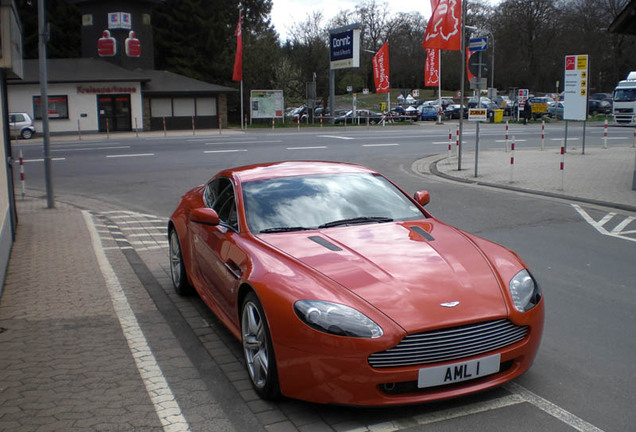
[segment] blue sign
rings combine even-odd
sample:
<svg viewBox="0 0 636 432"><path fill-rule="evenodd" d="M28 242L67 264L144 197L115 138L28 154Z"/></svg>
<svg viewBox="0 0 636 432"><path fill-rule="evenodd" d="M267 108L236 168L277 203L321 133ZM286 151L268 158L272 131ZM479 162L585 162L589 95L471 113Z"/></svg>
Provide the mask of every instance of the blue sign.
<svg viewBox="0 0 636 432"><path fill-rule="evenodd" d="M469 50L472 52L483 51L487 49L488 48L487 37L482 37L484 38L478 38L470 39L469 44Z"/></svg>
<svg viewBox="0 0 636 432"><path fill-rule="evenodd" d="M360 37L360 28L351 28L349 29L344 29L335 33L330 33L330 55L331 69L338 69L354 67L359 67Z"/></svg>

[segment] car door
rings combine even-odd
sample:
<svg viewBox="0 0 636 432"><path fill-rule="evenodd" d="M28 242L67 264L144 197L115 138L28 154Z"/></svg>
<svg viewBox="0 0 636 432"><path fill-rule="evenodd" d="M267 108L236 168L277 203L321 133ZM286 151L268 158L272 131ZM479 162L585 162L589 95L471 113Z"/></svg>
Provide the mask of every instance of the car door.
<svg viewBox="0 0 636 432"><path fill-rule="evenodd" d="M215 210L219 216L221 224L214 226L194 223L191 231L194 256L196 262L199 275L205 285L205 290L211 300L227 318L235 320L233 315L236 291L247 261L245 252L236 244L240 241L235 192L232 182L227 178L218 178L209 183L204 193L204 200L207 206Z"/></svg>

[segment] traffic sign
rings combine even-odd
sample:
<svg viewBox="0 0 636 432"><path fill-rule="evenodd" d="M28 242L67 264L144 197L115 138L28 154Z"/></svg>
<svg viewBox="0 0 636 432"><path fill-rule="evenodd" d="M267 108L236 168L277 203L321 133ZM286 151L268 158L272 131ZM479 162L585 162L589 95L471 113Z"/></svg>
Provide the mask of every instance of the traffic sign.
<svg viewBox="0 0 636 432"><path fill-rule="evenodd" d="M476 38L470 39L469 44L469 50L472 52L483 51L487 49L488 48L487 37L484 37L480 38Z"/></svg>

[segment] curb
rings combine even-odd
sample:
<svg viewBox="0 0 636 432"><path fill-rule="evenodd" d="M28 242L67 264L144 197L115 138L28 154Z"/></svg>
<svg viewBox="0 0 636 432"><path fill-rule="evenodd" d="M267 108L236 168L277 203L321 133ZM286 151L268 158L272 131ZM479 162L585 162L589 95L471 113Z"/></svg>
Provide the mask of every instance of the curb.
<svg viewBox="0 0 636 432"><path fill-rule="evenodd" d="M579 197L543 191L534 190L494 183L485 182L456 177L442 172L437 169L437 164L443 160L447 159L447 156L441 156L430 163L429 168L431 173L439 177L461 183L469 184L507 190L512 191L560 199L607 207L632 212L636 212L636 206L621 203L617 203Z"/></svg>

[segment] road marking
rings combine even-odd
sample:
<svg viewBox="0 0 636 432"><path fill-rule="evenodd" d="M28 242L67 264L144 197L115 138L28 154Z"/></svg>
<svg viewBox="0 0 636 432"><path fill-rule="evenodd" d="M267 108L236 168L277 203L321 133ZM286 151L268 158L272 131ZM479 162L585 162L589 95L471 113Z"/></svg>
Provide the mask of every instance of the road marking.
<svg viewBox="0 0 636 432"><path fill-rule="evenodd" d="M280 143L283 141L281 140L253 140L249 141L233 141L211 142L206 142L205 145L220 145L241 144L250 144L271 143Z"/></svg>
<svg viewBox="0 0 636 432"><path fill-rule="evenodd" d="M398 146L401 144L395 143L388 143L384 144L363 144L362 147L383 147L394 146Z"/></svg>
<svg viewBox="0 0 636 432"><path fill-rule="evenodd" d="M503 387L515 394L521 396L524 400L571 427L581 432L603 432L602 430L558 406L537 395L520 385L513 382L508 382Z"/></svg>
<svg viewBox="0 0 636 432"><path fill-rule="evenodd" d="M143 154L126 154L110 155L106 155L106 158L117 158L136 157L147 157L156 155L153 153L145 153Z"/></svg>
<svg viewBox="0 0 636 432"><path fill-rule="evenodd" d="M88 211L83 210L82 214L90 234L94 252L97 260L119 322L148 394L153 403L156 412L164 428L169 430L190 431L189 426L174 395L171 390L155 358L141 329L119 280L104 251L104 247L93 221L92 217Z"/></svg>
<svg viewBox="0 0 636 432"><path fill-rule="evenodd" d="M507 140L503 139L504 140L499 139L495 140L495 142L500 143L506 142L506 141L510 142L514 141L515 143L520 142L525 142L528 140L524 139L514 139L514 140L511 138Z"/></svg>
<svg viewBox="0 0 636 432"><path fill-rule="evenodd" d="M320 149L325 149L328 147L326 146L309 146L305 147L288 147L287 150L303 150Z"/></svg>
<svg viewBox="0 0 636 432"><path fill-rule="evenodd" d="M43 157L42 159L31 159L23 160L24 163L35 162L44 162L44 161ZM65 158L62 157L58 158L51 158L52 161L63 161L67 159Z"/></svg>
<svg viewBox="0 0 636 432"><path fill-rule="evenodd" d="M205 154L216 153L224 153L243 152L247 152L247 149L227 149L225 150L212 150L204 151Z"/></svg>
<svg viewBox="0 0 636 432"><path fill-rule="evenodd" d="M129 146L111 146L109 147L96 147L78 148L54 149L50 151L55 152L66 152L81 151L102 150L124 149L128 149L131 147Z"/></svg>
<svg viewBox="0 0 636 432"><path fill-rule="evenodd" d="M327 135L317 135L317 137L322 138L340 139L343 140L353 140L356 138L352 137L341 136Z"/></svg>
<svg viewBox="0 0 636 432"><path fill-rule="evenodd" d="M569 137L568 136L567 141L575 141L580 139L577 137ZM551 138L552 141L563 141L566 139L564 138Z"/></svg>
<svg viewBox="0 0 636 432"><path fill-rule="evenodd" d="M423 426L495 410L523 403L529 403L580 432L603 432L602 430L535 394L512 381L502 386L512 394L506 396L487 401L471 403L458 408L452 408L395 420L361 426L350 429L344 428L345 432L395 432L416 426Z"/></svg>
<svg viewBox="0 0 636 432"><path fill-rule="evenodd" d="M626 218L610 231L607 230L604 226L614 218L617 214L613 212L606 214L600 221L596 221L584 210L578 204L571 204L578 213L582 216L584 220L597 230L601 234L608 236L636 242L636 238L628 237L629 234L633 234L635 230L624 230L635 218L630 216Z"/></svg>

